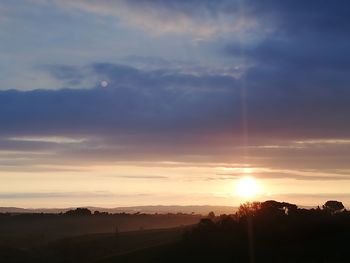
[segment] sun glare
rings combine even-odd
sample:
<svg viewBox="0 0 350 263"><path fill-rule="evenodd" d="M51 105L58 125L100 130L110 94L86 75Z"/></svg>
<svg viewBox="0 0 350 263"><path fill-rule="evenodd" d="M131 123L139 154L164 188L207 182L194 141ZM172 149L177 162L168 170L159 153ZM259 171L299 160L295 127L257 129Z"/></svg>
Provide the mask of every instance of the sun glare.
<svg viewBox="0 0 350 263"><path fill-rule="evenodd" d="M246 198L255 196L258 192L259 188L256 179L250 176L245 176L239 180L237 184L236 191L238 195L242 197L246 197Z"/></svg>

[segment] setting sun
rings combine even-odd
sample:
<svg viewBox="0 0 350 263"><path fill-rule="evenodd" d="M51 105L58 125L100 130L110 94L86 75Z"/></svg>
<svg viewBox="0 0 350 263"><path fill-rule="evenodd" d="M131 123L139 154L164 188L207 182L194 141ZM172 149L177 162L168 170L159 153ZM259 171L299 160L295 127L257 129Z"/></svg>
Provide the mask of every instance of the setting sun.
<svg viewBox="0 0 350 263"><path fill-rule="evenodd" d="M250 176L245 176L240 179L237 184L236 191L239 196L246 197L251 197L257 194L259 189L256 179Z"/></svg>

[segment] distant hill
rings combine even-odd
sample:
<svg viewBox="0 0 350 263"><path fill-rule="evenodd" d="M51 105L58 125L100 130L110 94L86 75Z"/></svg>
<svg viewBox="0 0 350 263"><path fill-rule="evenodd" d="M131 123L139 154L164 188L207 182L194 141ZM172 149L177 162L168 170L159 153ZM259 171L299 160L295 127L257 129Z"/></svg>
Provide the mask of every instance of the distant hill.
<svg viewBox="0 0 350 263"><path fill-rule="evenodd" d="M231 206L215 206L205 205L183 206L174 206L170 205L168 206L158 205L153 206L141 206L119 207L113 208L91 207L85 207L92 211L96 211L112 213L138 213L136 212L142 213L153 214L158 213L162 214L167 213L185 213L190 214L192 213L205 215L212 211L217 215L224 214L231 214L237 212L237 207ZM69 210L74 209L76 207L62 208L52 208L32 209L12 207L0 207L0 213L56 213L65 212Z"/></svg>
<svg viewBox="0 0 350 263"><path fill-rule="evenodd" d="M13 207L0 207L0 213L56 213L65 212L74 208L50 208L36 209L32 209Z"/></svg>
<svg viewBox="0 0 350 263"><path fill-rule="evenodd" d="M106 211L115 212L122 212L133 213L137 212L144 213L186 213L190 214L191 213L207 215L208 213L212 211L216 214L231 214L237 212L237 207L229 206L216 206L204 205L198 206L200 205L190 206L166 206L157 205L153 206L142 206L122 207L110 209L106 209Z"/></svg>

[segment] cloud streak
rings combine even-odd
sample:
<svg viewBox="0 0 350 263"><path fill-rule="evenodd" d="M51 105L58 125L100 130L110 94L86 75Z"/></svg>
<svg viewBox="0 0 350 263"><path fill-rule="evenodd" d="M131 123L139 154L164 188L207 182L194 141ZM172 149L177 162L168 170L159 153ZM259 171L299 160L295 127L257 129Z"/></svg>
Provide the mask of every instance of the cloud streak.
<svg viewBox="0 0 350 263"><path fill-rule="evenodd" d="M166 33L179 34L189 34L202 37L211 37L216 34L229 32L234 33L238 33L244 31L241 29L248 29L252 27L256 27L257 23L250 17L244 17L242 4L241 1L220 0L215 2L211 1L180 1L176 0L164 1L150 1L146 0L138 1L126 1L122 0L114 1L83 1L78 0L74 1L55 1L56 5L66 10L72 9L74 10L91 13L100 16L110 16L118 18L124 25L145 30L152 34L162 34Z"/></svg>

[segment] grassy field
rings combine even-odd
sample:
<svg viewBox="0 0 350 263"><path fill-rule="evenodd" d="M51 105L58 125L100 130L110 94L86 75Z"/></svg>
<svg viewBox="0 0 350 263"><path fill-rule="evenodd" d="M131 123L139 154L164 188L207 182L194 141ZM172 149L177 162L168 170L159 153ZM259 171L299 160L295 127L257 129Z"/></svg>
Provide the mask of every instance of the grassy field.
<svg viewBox="0 0 350 263"><path fill-rule="evenodd" d="M183 232L189 227L184 225L192 225L198 222L199 217L191 215L173 215L109 215L80 217L54 216L33 216L26 215L3 219L0 228L0 254L1 262L21 262L25 263L40 262L101 262L137 251L175 242L181 239ZM118 225L118 231L115 230Z"/></svg>
<svg viewBox="0 0 350 263"><path fill-rule="evenodd" d="M30 248L18 248L11 246L3 246L0 250L0 255L4 262L108 262L112 259L122 257L129 254L146 249L172 243L180 240L182 235L186 229L186 227L179 228L148 230L126 232L117 234L92 234L73 237L60 239L41 246L34 246Z"/></svg>

